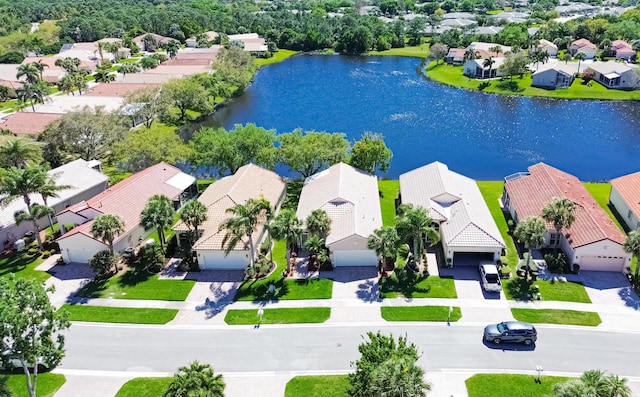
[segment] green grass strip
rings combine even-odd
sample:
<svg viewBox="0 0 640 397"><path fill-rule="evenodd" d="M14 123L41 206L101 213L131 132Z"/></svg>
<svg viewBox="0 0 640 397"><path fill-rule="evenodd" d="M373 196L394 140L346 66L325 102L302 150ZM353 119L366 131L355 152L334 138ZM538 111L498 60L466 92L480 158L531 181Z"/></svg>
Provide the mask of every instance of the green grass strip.
<svg viewBox="0 0 640 397"><path fill-rule="evenodd" d="M541 376L541 383L536 383L537 376L514 374L477 374L465 380L468 396L472 397L503 396L534 397L549 396L553 395L553 386L558 383L565 382L571 378L552 376Z"/></svg>
<svg viewBox="0 0 640 397"><path fill-rule="evenodd" d="M121 275L106 280L92 281L78 291L77 296L91 298L113 298L120 299L153 300L184 301L187 297L195 283L195 280L160 280L158 275L151 275L144 271L140 271L132 269Z"/></svg>
<svg viewBox="0 0 640 397"><path fill-rule="evenodd" d="M94 322L117 323L144 324L165 324L173 320L177 314L179 310L171 309L145 308L131 308L111 307L80 305L70 305L64 304L60 310L66 310L69 314L69 321Z"/></svg>
<svg viewBox="0 0 640 397"><path fill-rule="evenodd" d="M230 325L249 325L261 323L262 324L284 324L307 323L322 323L328 320L330 316L330 308L284 308L282 309L263 309L262 322L258 314L258 309L254 310L229 310L225 317L225 322Z"/></svg>
<svg viewBox="0 0 640 397"><path fill-rule="evenodd" d="M347 375L320 375L318 376L298 376L291 379L286 386L284 397L305 397L309 396L318 397L345 397L350 385Z"/></svg>
<svg viewBox="0 0 640 397"><path fill-rule="evenodd" d="M596 326L601 323L601 319L597 312L588 312L571 310L549 309L518 309L514 308L510 310L515 319L519 321L542 324L560 324L569 325L592 326Z"/></svg>
<svg viewBox="0 0 640 397"><path fill-rule="evenodd" d="M462 316L460 307L453 307L450 318L449 315L450 306L428 306L386 307L381 307L381 317L387 321L425 321L446 322L448 319L452 322L458 321Z"/></svg>
<svg viewBox="0 0 640 397"><path fill-rule="evenodd" d="M53 397L66 381L65 376L61 374L45 373L38 374L37 387L37 393L38 397ZM29 397L26 387L26 379L24 373L18 374L9 374L11 375L0 374L0 385L5 385L6 389L10 391L13 397Z"/></svg>
<svg viewBox="0 0 640 397"><path fill-rule="evenodd" d="M115 397L155 397L162 396L164 392L168 387L171 381L172 377L160 377L154 378L143 377L141 378L135 378L128 381L120 388Z"/></svg>
<svg viewBox="0 0 640 397"><path fill-rule="evenodd" d="M380 194L380 201L382 214L383 226L394 226L396 213L395 200L398 196L400 187L399 180L382 180L377 182Z"/></svg>

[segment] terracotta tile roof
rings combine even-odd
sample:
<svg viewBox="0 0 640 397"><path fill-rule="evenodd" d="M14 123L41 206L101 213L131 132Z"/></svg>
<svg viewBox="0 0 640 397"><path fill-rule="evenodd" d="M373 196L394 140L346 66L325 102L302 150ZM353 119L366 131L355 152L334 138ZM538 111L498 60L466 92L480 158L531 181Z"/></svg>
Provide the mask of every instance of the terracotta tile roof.
<svg viewBox="0 0 640 397"><path fill-rule="evenodd" d="M209 73L212 71L209 64L203 65L172 65L162 64L156 68L147 70L142 74L181 74L186 76L204 73Z"/></svg>
<svg viewBox="0 0 640 397"><path fill-rule="evenodd" d="M576 47L579 49L584 47L594 49L595 51L596 47L595 44L591 43L589 40L582 38L577 40L576 40L571 43L570 47Z"/></svg>
<svg viewBox="0 0 640 397"><path fill-rule="evenodd" d="M263 198L270 202L272 207L277 206L282 198L285 190L285 182L283 178L274 172L264 169L254 164L247 164L239 169L234 175L228 176L214 183L207 188L198 199L207 209L207 221L199 228L202 232L202 236L194 245L193 250L222 250L222 241L225 235L225 231L218 231L220 224L231 216L225 211L237 204L244 204L249 198L258 199ZM188 231L187 225L179 221L173 229L177 231ZM254 244L256 244L263 225L259 225L253 236ZM244 250L248 241L244 241L236 245L235 250Z"/></svg>
<svg viewBox="0 0 640 397"><path fill-rule="evenodd" d="M640 171L632 174L627 175L616 178L610 181L611 185L616 188L622 198L626 203L634 214L640 215ZM622 215L626 217L626 214Z"/></svg>
<svg viewBox="0 0 640 397"><path fill-rule="evenodd" d="M613 50L626 49L632 50L632 45L627 42L623 40L613 40L615 41L611 42L611 47Z"/></svg>
<svg viewBox="0 0 640 397"><path fill-rule="evenodd" d="M164 195L171 199L176 198L186 189L173 182L178 178L194 182L195 178L183 173L177 168L166 163L162 162L135 174L88 200L79 203L66 209L62 213L70 211L79 214L84 210L90 208L102 214L110 214L119 216L125 223L124 232L114 240L114 244L133 230L140 224L140 214L149 199L154 195ZM89 220L59 238L63 239L75 234L81 233L93 239L91 231L93 220Z"/></svg>
<svg viewBox="0 0 640 397"><path fill-rule="evenodd" d="M157 84L127 83L111 82L113 83L100 83L94 87L90 89L90 91L84 95L89 96L96 96L119 97L125 97L131 93L138 90L152 86L161 86Z"/></svg>
<svg viewBox="0 0 640 397"><path fill-rule="evenodd" d="M189 66L204 65L209 66L212 62L212 58L208 57L202 57L198 58L184 59L175 58L167 61L162 64L168 66Z"/></svg>
<svg viewBox="0 0 640 397"><path fill-rule="evenodd" d="M3 86L14 90L19 89L23 87L23 83L19 81L13 80L8 80L0 79L0 86Z"/></svg>
<svg viewBox="0 0 640 397"><path fill-rule="evenodd" d="M0 128L8 130L17 135L29 135L36 136L43 132L49 124L61 118L63 114L51 113L16 112L0 120Z"/></svg>
<svg viewBox="0 0 640 397"><path fill-rule="evenodd" d="M567 198L577 205L575 221L571 227L564 231L565 236L573 248L575 248L607 239L622 245L625 241L624 235L576 177L543 163L539 163L529 167L529 173L512 179L507 178L505 188L520 220L540 215L544 206L555 198ZM548 230L553 231L553 224L547 224Z"/></svg>

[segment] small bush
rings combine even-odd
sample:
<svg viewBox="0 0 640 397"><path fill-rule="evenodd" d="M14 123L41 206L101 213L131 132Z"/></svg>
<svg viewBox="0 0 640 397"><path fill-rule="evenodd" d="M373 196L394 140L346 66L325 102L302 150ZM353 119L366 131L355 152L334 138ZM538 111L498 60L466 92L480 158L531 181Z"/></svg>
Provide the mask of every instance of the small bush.
<svg viewBox="0 0 640 397"><path fill-rule="evenodd" d="M50 257L51 256L51 252L46 250L42 252L42 259L46 259Z"/></svg>
<svg viewBox="0 0 640 397"><path fill-rule="evenodd" d="M402 244L398 249L398 253L397 251L398 256L406 258L410 250L410 249L409 245L405 243L406 244Z"/></svg>
<svg viewBox="0 0 640 397"><path fill-rule="evenodd" d="M268 253L271 246L271 239L269 235L262 243L260 247L260 253L261 255L265 255Z"/></svg>
<svg viewBox="0 0 640 397"><path fill-rule="evenodd" d="M524 88L520 88L517 82L509 80L504 80L506 81L501 81L496 85L499 89L507 91L516 92L524 91Z"/></svg>
<svg viewBox="0 0 640 397"><path fill-rule="evenodd" d="M28 254L34 256L32 255L36 255L38 252L38 248L34 247L32 247L28 249Z"/></svg>
<svg viewBox="0 0 640 397"><path fill-rule="evenodd" d="M567 256L562 252L558 252L556 253L549 253L544 256L545 261L549 270L554 273L564 274L569 268L569 261Z"/></svg>

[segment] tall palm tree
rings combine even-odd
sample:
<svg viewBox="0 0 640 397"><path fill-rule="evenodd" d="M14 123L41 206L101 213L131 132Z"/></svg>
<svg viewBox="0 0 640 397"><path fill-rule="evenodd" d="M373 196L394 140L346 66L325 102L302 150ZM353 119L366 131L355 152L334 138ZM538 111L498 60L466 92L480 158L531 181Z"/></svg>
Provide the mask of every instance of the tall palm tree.
<svg viewBox="0 0 640 397"><path fill-rule="evenodd" d="M561 237L561 232L563 228L569 228L575 220L576 204L573 202L565 198L556 198L545 206L542 211L541 216L544 220L553 224L556 231L556 236L554 250L558 250L559 241Z"/></svg>
<svg viewBox="0 0 640 397"><path fill-rule="evenodd" d="M39 192L42 187L46 184L49 177L44 167L32 165L25 168L10 167L4 170L0 176L0 194L5 196L0 200L0 204L7 205L21 197L28 208L31 204L31 195Z"/></svg>
<svg viewBox="0 0 640 397"><path fill-rule="evenodd" d="M385 270L390 270L394 268L398 249L400 242L400 238L395 228L391 226L383 226L383 228L375 230L373 234L368 237L367 244L367 248L375 251L375 252L380 258Z"/></svg>
<svg viewBox="0 0 640 397"><path fill-rule="evenodd" d="M15 212L14 217L17 225L18 225L25 221L32 222L33 226L33 230L35 234L38 244L39 250L42 250L42 240L40 236L40 228L38 224L38 220L44 217L49 217L54 214L54 210L51 208L44 205L36 204L29 206L27 211L22 210Z"/></svg>
<svg viewBox="0 0 640 397"><path fill-rule="evenodd" d="M43 80L43 75L44 69L49 67L50 66L42 62L42 60L37 60L39 61L35 62L32 63L34 67L38 70L39 76L39 80Z"/></svg>
<svg viewBox="0 0 640 397"><path fill-rule="evenodd" d="M370 388L371 395L390 397L425 397L431 389L431 385L424 380L424 371L412 358L404 357L399 359L395 358L390 358L382 363L372 371L372 380Z"/></svg>
<svg viewBox="0 0 640 397"><path fill-rule="evenodd" d="M108 83L113 82L115 79L115 75L111 74L109 69L101 67L98 67L94 76L96 82L101 83L99 82Z"/></svg>
<svg viewBox="0 0 640 397"><path fill-rule="evenodd" d="M55 197L59 197L58 192L63 190L73 188L69 185L58 185L54 179L48 175L44 182L37 191L41 195L44 205L47 206L48 204L48 198ZM50 215L49 217L49 221L52 233L53 231L53 221Z"/></svg>
<svg viewBox="0 0 640 397"><path fill-rule="evenodd" d="M122 43L121 41L117 41L115 42L109 43L108 42L106 47L105 47L108 52L112 53L114 61L114 63L118 63L120 59L120 48L122 47Z"/></svg>
<svg viewBox="0 0 640 397"><path fill-rule="evenodd" d="M225 386L222 375L214 373L214 369L209 364L201 364L196 360L187 366L181 367L174 375L166 390L162 394L163 397L193 397L197 396L216 397L223 397Z"/></svg>
<svg viewBox="0 0 640 397"><path fill-rule="evenodd" d="M639 229L634 231L630 232L623 246L624 251L631 254L636 257L640 262L640 233ZM640 264L637 264L635 272L635 280L637 281L640 268Z"/></svg>
<svg viewBox="0 0 640 397"><path fill-rule="evenodd" d="M309 234L323 238L325 238L329 234L331 226L331 219L328 215L327 212L321 209L317 209L312 211L306 219L306 228Z"/></svg>
<svg viewBox="0 0 640 397"><path fill-rule="evenodd" d="M104 52L107 51L108 43L98 41L96 44L97 50L96 50L98 53L100 58L100 62L101 64L104 63Z"/></svg>
<svg viewBox="0 0 640 397"><path fill-rule="evenodd" d="M514 232L515 237L527 247L528 251L528 256L526 264L527 268L530 268L532 253L533 249L541 248L544 244L545 240L546 226L544 220L538 217L531 217L518 223Z"/></svg>
<svg viewBox="0 0 640 397"><path fill-rule="evenodd" d="M27 101L29 101L33 112L35 112L34 101L34 97L37 96L35 85L27 82L25 82L21 88L16 89L16 95L18 99L25 108Z"/></svg>
<svg viewBox="0 0 640 397"><path fill-rule="evenodd" d="M24 77L26 81L31 84L35 84L39 79L40 73L38 67L33 63L22 64L22 65L18 66L16 78L19 79L22 77Z"/></svg>
<svg viewBox="0 0 640 397"><path fill-rule="evenodd" d="M180 211L180 220L186 225L189 230L189 237L190 245L195 244L199 235L198 230L199 226L207 220L207 208L201 202L196 199L188 200Z"/></svg>
<svg viewBox="0 0 640 397"><path fill-rule="evenodd" d="M499 45L495 45L497 46L493 46L488 49L490 51L488 52L493 52L497 58L502 52L503 54L503 50L501 46Z"/></svg>
<svg viewBox="0 0 640 397"><path fill-rule="evenodd" d="M479 53L472 48L468 48L465 52L463 58L464 61L472 60L480 58L479 57Z"/></svg>
<svg viewBox="0 0 640 397"><path fill-rule="evenodd" d="M164 246L166 242L165 237L164 230L172 225L174 220L175 212L173 205L170 199L163 195L153 195L148 201L141 214L141 224L145 229L152 228L156 228L162 249L164 250Z"/></svg>
<svg viewBox="0 0 640 397"><path fill-rule="evenodd" d="M399 235L403 240L412 242L414 259L417 266L420 262L422 257L423 247L423 237L425 236L434 244L439 241L440 236L436 230L431 226L433 221L429 216L427 210L423 207L419 206L415 207L410 204L403 204L398 207L398 214L396 217L396 228Z"/></svg>
<svg viewBox="0 0 640 397"><path fill-rule="evenodd" d="M91 233L97 238L102 240L108 244L111 253L114 254L113 241L118 235L124 232L124 222L118 215L104 214L94 218L91 229Z"/></svg>
<svg viewBox="0 0 640 397"><path fill-rule="evenodd" d="M573 57L579 61L578 66L578 73L580 73L580 68L581 62L585 60L587 55L582 52L579 52Z"/></svg>
<svg viewBox="0 0 640 397"><path fill-rule="evenodd" d="M493 57L490 56L484 60L483 63L483 74L482 76L484 79L485 75L485 71L484 73L485 68L489 70L489 77L491 77L491 69L494 64L495 64L495 59L494 61Z"/></svg>
<svg viewBox="0 0 640 397"><path fill-rule="evenodd" d="M284 240L286 244L286 264L287 274L290 270L290 256L294 245L299 241L303 234L302 221L298 219L294 210L290 209L282 209L274 219L272 219L268 227L270 235L277 240Z"/></svg>
<svg viewBox="0 0 640 397"><path fill-rule="evenodd" d="M167 43L167 47L166 49L168 54L170 58L174 58L177 54L180 47L179 42L175 40L172 40Z"/></svg>
<svg viewBox="0 0 640 397"><path fill-rule="evenodd" d="M571 60L571 57L570 53L565 53L562 58L565 62L565 64L568 64L568 61Z"/></svg>
<svg viewBox="0 0 640 397"><path fill-rule="evenodd" d="M18 138L14 138L6 141L0 147L0 165L3 167L11 167L24 168L29 164L36 164L42 160L42 151L35 141Z"/></svg>
<svg viewBox="0 0 640 397"><path fill-rule="evenodd" d="M219 231L225 230L226 233L222 241L222 245L225 250L225 255L227 255L240 243L246 238L249 250L249 257L251 269L254 267L255 259L255 250L252 235L256 231L258 223L269 216L271 212L271 207L269 202L264 199L250 199L244 204L238 204L226 210L226 212L233 215L220 224Z"/></svg>

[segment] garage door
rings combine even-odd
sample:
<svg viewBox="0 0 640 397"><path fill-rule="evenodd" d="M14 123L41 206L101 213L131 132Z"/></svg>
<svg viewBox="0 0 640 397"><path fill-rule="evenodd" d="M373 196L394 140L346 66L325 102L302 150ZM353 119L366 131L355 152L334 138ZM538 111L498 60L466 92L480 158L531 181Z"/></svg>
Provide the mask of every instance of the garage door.
<svg viewBox="0 0 640 397"><path fill-rule="evenodd" d="M453 265L454 267L463 266L473 266L477 267L481 261L488 261L493 262L494 258L494 254L481 252L477 253L469 252L454 252Z"/></svg>
<svg viewBox="0 0 640 397"><path fill-rule="evenodd" d="M224 252L212 251L200 251L198 257L200 268L204 270L216 269L235 270L241 270L245 269L247 265L245 252L230 252L228 256L224 256Z"/></svg>
<svg viewBox="0 0 640 397"><path fill-rule="evenodd" d="M373 251L365 250L340 250L333 252L333 256L334 266L338 267L361 266L377 266L378 259Z"/></svg>
<svg viewBox="0 0 640 397"><path fill-rule="evenodd" d="M603 271L607 271L622 272L625 261L625 257L617 257L595 256L582 256L578 262L580 266L580 270Z"/></svg>

